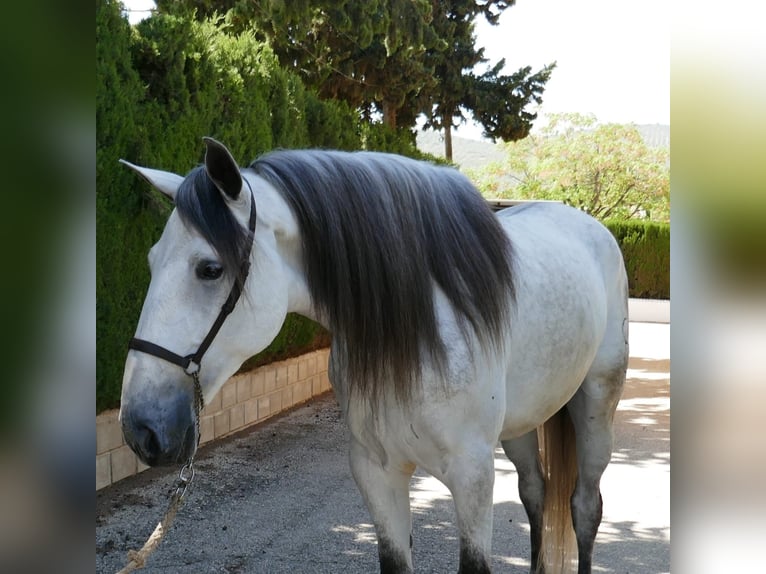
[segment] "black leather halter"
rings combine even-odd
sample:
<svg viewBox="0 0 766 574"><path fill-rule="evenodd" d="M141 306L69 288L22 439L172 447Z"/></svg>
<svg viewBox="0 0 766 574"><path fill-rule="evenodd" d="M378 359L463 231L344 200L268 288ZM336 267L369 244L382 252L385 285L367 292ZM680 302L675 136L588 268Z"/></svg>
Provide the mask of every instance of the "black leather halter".
<svg viewBox="0 0 766 574"><path fill-rule="evenodd" d="M201 395L201 389L199 389L198 375L201 365L202 358L222 326L226 318L233 310L239 299L250 269L250 257L254 236L256 221L256 208L253 193L249 183L243 178L250 189L250 196L251 202L249 223L248 227L249 233L248 245L240 265L239 271L229 294L212 326L195 353L184 356L179 355L157 344L138 338L132 338L128 345L130 349L152 355L179 366L195 381L195 393ZM199 401L201 396L197 396Z"/></svg>

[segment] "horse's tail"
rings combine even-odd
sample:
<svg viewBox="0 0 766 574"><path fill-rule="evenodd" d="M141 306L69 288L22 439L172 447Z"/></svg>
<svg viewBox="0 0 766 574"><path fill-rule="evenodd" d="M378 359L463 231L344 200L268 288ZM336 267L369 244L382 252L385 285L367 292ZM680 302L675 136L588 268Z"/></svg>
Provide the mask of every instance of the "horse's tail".
<svg viewBox="0 0 766 574"><path fill-rule="evenodd" d="M538 429L541 449L541 462L545 484L545 491L542 541L538 563L544 567L547 574L570 572L576 552L576 540L572 522L570 501L577 477L576 445L574 427L565 406Z"/></svg>

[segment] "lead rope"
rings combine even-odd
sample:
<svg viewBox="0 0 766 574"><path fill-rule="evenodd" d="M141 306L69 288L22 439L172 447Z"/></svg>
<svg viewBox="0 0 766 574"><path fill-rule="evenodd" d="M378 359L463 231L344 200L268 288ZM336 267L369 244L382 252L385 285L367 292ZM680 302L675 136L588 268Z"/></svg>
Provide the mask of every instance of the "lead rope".
<svg viewBox="0 0 766 574"><path fill-rule="evenodd" d="M196 452L196 447L195 452L181 469L175 491L171 496L168 506L162 518L141 549L137 551L132 549L127 552L128 563L116 574L126 574L145 567L147 558L153 553L171 526L195 474L193 463ZM198 374L199 367L190 374L194 381L195 407L195 427L197 435L197 447L200 440L200 414L205 405Z"/></svg>

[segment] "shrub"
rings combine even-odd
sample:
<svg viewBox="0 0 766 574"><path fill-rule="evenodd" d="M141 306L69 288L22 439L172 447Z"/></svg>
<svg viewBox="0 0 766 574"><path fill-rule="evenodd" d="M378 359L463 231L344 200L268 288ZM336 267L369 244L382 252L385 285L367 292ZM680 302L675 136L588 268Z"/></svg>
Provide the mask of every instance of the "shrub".
<svg viewBox="0 0 766 574"><path fill-rule="evenodd" d="M630 221L608 221L604 223L618 241L625 260L629 283L630 296L635 298L670 299L670 224L632 220Z"/></svg>
<svg viewBox="0 0 766 574"><path fill-rule="evenodd" d="M146 209L135 176L118 164L119 157L136 158L141 156L141 138L140 105L144 92L144 87L133 65L131 56L132 30L121 14L119 2L110 1L96 4L96 95L97 142L96 151L97 213L97 386L96 405L98 410L115 405L119 399L123 362L127 343L135 326L135 319L148 277L144 256L151 244L152 229L159 225L159 219L152 221L152 213Z"/></svg>

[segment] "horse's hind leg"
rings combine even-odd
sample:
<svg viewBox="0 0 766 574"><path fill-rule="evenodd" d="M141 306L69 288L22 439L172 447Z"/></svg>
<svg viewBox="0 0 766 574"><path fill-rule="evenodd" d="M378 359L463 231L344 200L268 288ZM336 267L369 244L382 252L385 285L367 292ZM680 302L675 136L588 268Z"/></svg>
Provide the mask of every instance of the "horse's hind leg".
<svg viewBox="0 0 766 574"><path fill-rule="evenodd" d="M578 476L571 502L572 519L578 545L578 574L590 574L595 537L602 518L602 500L600 492L600 480L611 458L613 442L613 418L624 384L628 356L627 341L623 344L623 333L614 338L611 351L607 346L602 347L583 384L567 405L575 429L576 439Z"/></svg>
<svg viewBox="0 0 766 574"><path fill-rule="evenodd" d="M409 500L409 484L414 468L385 468L376 456L352 438L350 453L350 463L352 474L369 510L376 529L381 574L407 574L413 571L411 548L411 533L412 527Z"/></svg>
<svg viewBox="0 0 766 574"><path fill-rule="evenodd" d="M539 457L538 436L537 429L520 437L510 440L501 442L506 454L517 469L519 494L527 514L530 526L531 558L530 572L543 574L539 560L542 541L543 517L545 486Z"/></svg>

